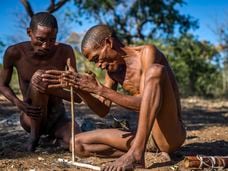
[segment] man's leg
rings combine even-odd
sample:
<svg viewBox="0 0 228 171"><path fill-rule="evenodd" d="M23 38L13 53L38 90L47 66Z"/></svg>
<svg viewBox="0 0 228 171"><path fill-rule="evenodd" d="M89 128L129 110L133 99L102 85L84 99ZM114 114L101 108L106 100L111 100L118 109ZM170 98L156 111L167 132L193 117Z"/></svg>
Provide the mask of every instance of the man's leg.
<svg viewBox="0 0 228 171"><path fill-rule="evenodd" d="M127 153L113 163L108 166L108 168L114 167L117 170L122 168L126 169L134 167L135 164L140 164L143 168L145 164L144 161L144 156L147 140L151 132L153 124L158 113L160 109L162 100L162 85L163 67L161 66L153 66L147 71L145 79L144 88L142 95L142 100L140 110L137 130L135 138L133 143L131 147Z"/></svg>
<svg viewBox="0 0 228 171"><path fill-rule="evenodd" d="M95 154L98 156L103 157L120 156L126 152L129 148L133 139L133 134L130 132L126 132L116 129L102 129L80 133L80 130L76 121L75 128L75 138L74 136L75 144L75 153L79 156L83 157L87 157ZM71 132L71 122L68 118L63 119L59 120L55 128L54 133L55 137L63 141L64 146L69 148L71 152L72 143Z"/></svg>
<svg viewBox="0 0 228 171"><path fill-rule="evenodd" d="M65 118L61 117L57 122L53 130L54 131L54 135L56 139L57 138L59 144L63 147L67 149L71 148L70 147L71 135L72 128L71 130L72 123L71 125L71 119L67 118ZM80 129L76 121L75 122L75 134L76 134L80 133Z"/></svg>
<svg viewBox="0 0 228 171"><path fill-rule="evenodd" d="M107 170L111 168L115 170L131 168L135 165L139 165L144 166L144 155L147 142L148 138L152 130L154 139L160 151L169 152L171 147L175 141L169 142L171 140L176 138L170 138L174 132L180 128L180 124L178 123L177 112L177 106L175 102L175 95L173 95L173 89L172 87L166 71L162 66L158 65L153 65L147 72L146 74L143 93L142 94L142 99L139 116L138 126L135 138L130 149L129 149L127 153L122 156L113 163L105 167ZM168 143L165 136L169 136ZM181 144L177 138L177 143ZM180 135L179 132L177 132L178 137ZM169 84L168 88L165 84Z"/></svg>
<svg viewBox="0 0 228 171"><path fill-rule="evenodd" d="M97 129L99 130L90 131L83 133L77 134L75 137L75 151L77 155L82 157L86 157L94 155L102 157L118 157L122 155L127 152L131 145L133 140L134 136L131 132L126 132L121 130L115 129Z"/></svg>
<svg viewBox="0 0 228 171"><path fill-rule="evenodd" d="M41 93L30 83L29 89L27 93L26 101L28 101L28 103L34 106L40 106L41 108L41 114L40 118L34 119L23 113L20 118L22 127L27 131L30 132L30 136L27 149L29 150L27 151L34 151L36 146L37 146L41 133L42 130L40 129L44 128L45 124L47 121L47 109L48 99L48 95ZM31 82L42 74L42 71L38 70L33 76Z"/></svg>

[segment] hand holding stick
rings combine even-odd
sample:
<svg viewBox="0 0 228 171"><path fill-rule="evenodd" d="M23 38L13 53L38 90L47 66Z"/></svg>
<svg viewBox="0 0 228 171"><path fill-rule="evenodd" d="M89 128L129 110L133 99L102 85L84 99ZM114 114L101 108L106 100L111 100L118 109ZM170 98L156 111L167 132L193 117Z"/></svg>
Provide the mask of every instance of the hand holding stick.
<svg viewBox="0 0 228 171"><path fill-rule="evenodd" d="M72 162L75 162L75 142L74 138L75 134L75 119L74 104L74 90L72 84L70 87L71 106L71 122L72 120L71 130L72 144L71 142L72 146ZM75 70L71 67L70 63L70 59L68 57L66 69L70 71L74 71Z"/></svg>

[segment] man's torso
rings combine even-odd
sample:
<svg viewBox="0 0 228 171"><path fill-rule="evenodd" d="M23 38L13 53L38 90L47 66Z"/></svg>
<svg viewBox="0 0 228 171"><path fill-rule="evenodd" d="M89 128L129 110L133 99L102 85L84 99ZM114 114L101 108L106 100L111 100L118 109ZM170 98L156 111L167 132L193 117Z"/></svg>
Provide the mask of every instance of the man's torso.
<svg viewBox="0 0 228 171"><path fill-rule="evenodd" d="M69 50L66 45L62 44L60 44L56 45L52 51L46 56L37 56L32 53L30 42L24 42L14 45L14 47L17 51L18 56L14 59L17 59L13 62L18 74L19 82L19 83L23 96L25 96L32 77L34 73L38 70L44 70L51 69L64 70L66 64L67 56L67 51Z"/></svg>
<svg viewBox="0 0 228 171"><path fill-rule="evenodd" d="M142 62L142 56L144 49L142 45L142 48L135 53L135 55L129 56L131 57L125 59L126 65L126 70L121 74L115 73L117 74L111 74L110 77L115 81L122 85L123 89L129 92L131 95L136 96L142 96L143 90L145 86L144 83L145 75L143 75L147 72L143 71L144 70ZM169 94L169 96L164 96L167 98L163 99L165 103L165 105L163 102L164 107L162 111L162 112L167 113L168 111L169 101L175 101L174 106L172 105L173 110L177 113L178 113L178 117L181 118L180 113L180 101L179 97L178 88L175 77L171 68L167 60L163 54L158 50L157 49L156 56L150 56L154 59L152 64L158 64L164 66L167 73L168 79L170 83L171 88L166 87L169 85L164 85L165 87L163 90L168 92L163 92L163 94Z"/></svg>

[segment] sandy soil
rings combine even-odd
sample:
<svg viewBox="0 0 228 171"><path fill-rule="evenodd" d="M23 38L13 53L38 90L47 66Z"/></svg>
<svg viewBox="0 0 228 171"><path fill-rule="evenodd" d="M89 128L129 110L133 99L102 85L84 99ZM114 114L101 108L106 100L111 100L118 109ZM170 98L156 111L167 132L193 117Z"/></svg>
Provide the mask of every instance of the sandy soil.
<svg viewBox="0 0 228 171"><path fill-rule="evenodd" d="M170 170L191 170L183 168L183 158L188 155L205 155L228 156L228 101L220 100L204 100L196 98L189 99L183 99L182 102L183 114L182 114L184 123L187 130L187 138L183 146L172 155L172 162L163 162L159 154L153 153L146 153L146 168L150 170L159 170L163 171ZM27 153L24 146L29 135L21 128L19 120L19 111L1 96L0 97L0 170L79 170L86 170L62 164L57 161L58 158L71 159L71 153L58 146L54 141L47 141L47 137L42 136L40 143L35 153ZM105 127L113 126L113 119L110 115L103 119L98 117L84 105L82 104L76 106L76 119L81 126L84 122L93 124L86 124L86 128ZM136 115L132 112L116 106L114 105L111 112L119 119L125 119L132 123L133 127L136 125ZM79 158L75 159L80 162L88 163L99 166L115 159L103 159L93 156L95 157L81 159ZM69 103L66 103L66 108L69 109Z"/></svg>

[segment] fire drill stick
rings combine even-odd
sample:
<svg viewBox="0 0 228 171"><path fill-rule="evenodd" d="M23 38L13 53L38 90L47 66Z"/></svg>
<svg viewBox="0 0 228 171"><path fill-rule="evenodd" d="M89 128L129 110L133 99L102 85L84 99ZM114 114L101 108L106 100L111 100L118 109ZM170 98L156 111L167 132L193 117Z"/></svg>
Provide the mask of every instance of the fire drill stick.
<svg viewBox="0 0 228 171"><path fill-rule="evenodd" d="M74 97L73 86L70 87L71 102L71 111L72 125L71 129L72 137L72 162L75 162L75 143L74 139L75 131L75 119L74 104Z"/></svg>
<svg viewBox="0 0 228 171"><path fill-rule="evenodd" d="M71 143L72 147L71 145L72 153L72 162L75 162L75 143L74 139L75 131L75 119L74 104L74 95L73 86L70 86L70 96L71 100L70 98L71 104L71 124L72 122L71 127L71 133L72 141ZM71 68L68 68L66 65L65 69L66 71Z"/></svg>

